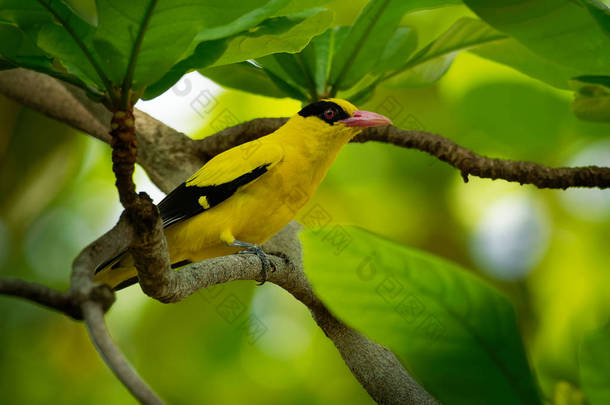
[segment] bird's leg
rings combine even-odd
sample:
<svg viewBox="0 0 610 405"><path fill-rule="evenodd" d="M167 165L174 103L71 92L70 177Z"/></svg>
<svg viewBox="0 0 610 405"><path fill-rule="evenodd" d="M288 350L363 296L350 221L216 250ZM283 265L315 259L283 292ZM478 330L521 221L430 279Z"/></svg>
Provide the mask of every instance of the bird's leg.
<svg viewBox="0 0 610 405"><path fill-rule="evenodd" d="M258 245L242 241L236 240L236 239L231 243L227 245L231 246L240 247L245 249L237 252L239 254L254 254L260 259L262 267L261 271L261 275L262 281L258 285L264 284L267 279L267 272L271 270L271 266L270 262L262 248Z"/></svg>

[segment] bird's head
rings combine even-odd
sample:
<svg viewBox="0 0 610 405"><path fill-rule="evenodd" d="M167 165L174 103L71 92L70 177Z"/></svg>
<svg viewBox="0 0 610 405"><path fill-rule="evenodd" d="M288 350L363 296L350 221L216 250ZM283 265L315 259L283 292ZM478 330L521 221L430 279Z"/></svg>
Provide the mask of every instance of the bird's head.
<svg viewBox="0 0 610 405"><path fill-rule="evenodd" d="M345 100L332 98L322 100L308 105L301 110L296 117L304 122L310 130L314 130L320 134L326 134L335 138L340 139L349 140L359 133L363 128L391 124L391 120L385 116L372 112L359 110L352 104Z"/></svg>

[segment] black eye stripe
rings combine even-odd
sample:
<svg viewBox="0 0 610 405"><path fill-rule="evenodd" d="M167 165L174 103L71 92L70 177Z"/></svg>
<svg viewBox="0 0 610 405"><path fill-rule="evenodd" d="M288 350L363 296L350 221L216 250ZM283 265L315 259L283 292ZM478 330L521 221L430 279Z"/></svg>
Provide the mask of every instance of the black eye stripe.
<svg viewBox="0 0 610 405"><path fill-rule="evenodd" d="M327 101L319 101L308 105L301 110L298 114L304 117L315 116L326 122L331 125L338 121L351 117L337 104L333 102ZM331 118L326 118L325 114L328 109L332 109L334 112L334 116Z"/></svg>

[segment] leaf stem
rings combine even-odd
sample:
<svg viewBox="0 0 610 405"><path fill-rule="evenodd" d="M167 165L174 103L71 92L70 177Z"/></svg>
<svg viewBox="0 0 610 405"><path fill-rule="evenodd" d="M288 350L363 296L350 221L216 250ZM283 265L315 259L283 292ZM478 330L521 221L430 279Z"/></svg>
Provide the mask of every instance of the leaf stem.
<svg viewBox="0 0 610 405"><path fill-rule="evenodd" d="M121 108L128 108L131 101L129 97L134 75L138 55L143 41L144 35L156 4L157 4L157 0L150 0L140 25L136 39L133 46L125 76L122 84L121 93Z"/></svg>

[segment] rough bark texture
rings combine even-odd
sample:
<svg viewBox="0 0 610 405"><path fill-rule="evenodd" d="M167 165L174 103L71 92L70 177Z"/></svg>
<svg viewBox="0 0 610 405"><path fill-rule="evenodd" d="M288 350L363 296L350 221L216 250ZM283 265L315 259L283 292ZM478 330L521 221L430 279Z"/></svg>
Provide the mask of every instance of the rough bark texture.
<svg viewBox="0 0 610 405"><path fill-rule="evenodd" d="M469 175L492 179L502 179L508 181L534 185L539 188L565 189L569 187L597 187L601 189L610 187L610 168L596 166L551 168L537 163L524 161L515 161L504 159L488 158L463 147L440 135L419 131L406 131L390 126L369 128L352 141L357 142L378 141L402 147L421 150L443 161L460 170L466 183Z"/></svg>

